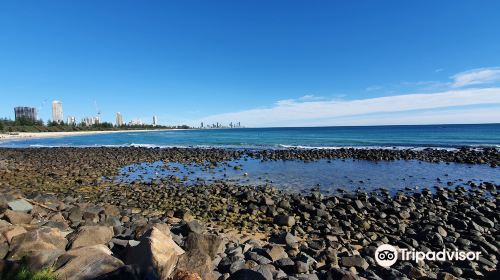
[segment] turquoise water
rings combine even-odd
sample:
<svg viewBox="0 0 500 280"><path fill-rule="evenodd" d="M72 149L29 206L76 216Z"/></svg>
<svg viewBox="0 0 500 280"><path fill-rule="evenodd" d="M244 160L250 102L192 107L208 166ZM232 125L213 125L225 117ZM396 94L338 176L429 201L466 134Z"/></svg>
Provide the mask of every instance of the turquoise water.
<svg viewBox="0 0 500 280"><path fill-rule="evenodd" d="M181 147L215 147L238 148L276 148L299 147L311 148L316 147L436 147L448 148L466 146L473 147L500 147L500 124L483 124L479 125L433 125L411 126L381 126L359 127L325 127L303 128L256 128L234 129L189 130L167 131L133 132L65 137L8 141L0 142L0 146L7 147L79 146L120 146Z"/></svg>

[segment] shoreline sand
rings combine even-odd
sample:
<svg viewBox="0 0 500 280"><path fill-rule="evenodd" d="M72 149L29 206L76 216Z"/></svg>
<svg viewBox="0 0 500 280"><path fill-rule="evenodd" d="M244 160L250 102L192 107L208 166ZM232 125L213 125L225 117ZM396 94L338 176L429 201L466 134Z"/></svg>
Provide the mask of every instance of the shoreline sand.
<svg viewBox="0 0 500 280"><path fill-rule="evenodd" d="M169 131L186 130L184 129L156 129L154 130L126 130L104 131L81 131L59 132L15 132L11 134L0 134L0 140L22 140L29 139L50 138L55 138L73 136L91 135L102 134L127 133L125 132L148 132L165 131Z"/></svg>

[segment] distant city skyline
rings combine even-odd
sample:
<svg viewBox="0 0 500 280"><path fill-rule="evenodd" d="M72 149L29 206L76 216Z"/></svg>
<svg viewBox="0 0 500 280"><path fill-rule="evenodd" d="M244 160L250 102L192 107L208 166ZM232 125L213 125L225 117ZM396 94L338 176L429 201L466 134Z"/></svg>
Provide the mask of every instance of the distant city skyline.
<svg viewBox="0 0 500 280"><path fill-rule="evenodd" d="M59 99L63 104L63 120L96 116L98 110L101 121L115 123L116 113L120 111L127 123L133 120L151 123L153 114L162 125L192 125L239 122L245 127L371 125L453 123L487 123L500 122L500 37L493 35L498 33L500 1L375 1L371 2L341 1L200 1L195 6L182 1L153 1L147 4L112 0L100 3L98 10L93 1L58 1L42 2L29 0L25 2L9 1L0 3L0 97L0 117L14 118L14 106L36 107L39 119L52 119L51 101Z"/></svg>

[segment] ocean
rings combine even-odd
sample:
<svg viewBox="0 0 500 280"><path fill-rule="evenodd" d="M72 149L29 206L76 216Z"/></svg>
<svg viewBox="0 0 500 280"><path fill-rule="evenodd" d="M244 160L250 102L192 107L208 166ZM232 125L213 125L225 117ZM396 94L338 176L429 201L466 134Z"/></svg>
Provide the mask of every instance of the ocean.
<svg viewBox="0 0 500 280"><path fill-rule="evenodd" d="M120 133L22 140L6 141L0 142L1 147L41 147L64 146L84 147L89 146L134 146L157 147L210 147L233 148L268 148L272 149L289 148L326 148L349 147L422 148L424 147L443 148L474 147L500 147L500 124L475 124L471 125L428 125L406 126L368 126L346 127L308 127L286 128L265 128L182 130L164 131L136 132L132 131Z"/></svg>
<svg viewBox="0 0 500 280"><path fill-rule="evenodd" d="M104 146L179 147L271 149L302 148L335 148L344 147L404 149L408 148L419 149L426 148L453 149L461 147L500 147L500 124L488 124L486 125L442 125L396 126L336 127L289 128L204 129L138 132L131 131L119 133L6 141L0 143L4 147L85 147ZM479 183L486 182L500 183L499 167L493 168L487 165L475 165L455 163L434 163L411 160L390 161L340 160L320 160L308 163L300 161L273 161L265 162L249 158L224 163L219 169L207 170L197 165L184 165L174 162L140 163L122 168L122 174L128 176L114 179L120 181L126 178L134 180L138 178L153 180L174 175L187 178L186 184L199 182L199 180L212 182L218 180L251 185L263 185L270 184L282 189L300 191L316 187L328 192L334 191L338 188L372 190L382 187L388 188L392 193L407 188L416 190L420 187L432 187L467 186L469 182ZM240 171L229 167L237 164L241 166Z"/></svg>

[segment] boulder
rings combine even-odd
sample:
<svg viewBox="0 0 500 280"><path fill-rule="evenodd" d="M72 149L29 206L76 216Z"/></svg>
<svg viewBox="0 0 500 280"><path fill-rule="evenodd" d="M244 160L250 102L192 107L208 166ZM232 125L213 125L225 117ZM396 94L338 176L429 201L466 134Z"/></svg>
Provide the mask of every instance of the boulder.
<svg viewBox="0 0 500 280"><path fill-rule="evenodd" d="M30 269L30 270L35 271L41 270L53 266L59 257L66 252L63 250L58 249L54 250L42 250L34 253L30 255L26 255L23 260Z"/></svg>
<svg viewBox="0 0 500 280"><path fill-rule="evenodd" d="M130 248L125 257L126 264L134 264L139 266L143 271L151 271L155 278L166 279L171 275L174 270L179 258L184 252L172 239L171 237L165 234L160 230L154 227L142 235L139 245Z"/></svg>
<svg viewBox="0 0 500 280"><path fill-rule="evenodd" d="M153 224L148 224L138 227L135 232L135 239L139 240L146 232L150 230L154 227L159 230L164 234L168 236L172 235L171 234L170 226L166 224L162 223L155 223Z"/></svg>
<svg viewBox="0 0 500 280"><path fill-rule="evenodd" d="M176 267L176 272L188 272L195 273L205 280L215 280L213 273L214 267L212 263L212 259L208 255L204 253L199 250L195 249L188 252L184 254L180 257Z"/></svg>
<svg viewBox="0 0 500 280"><path fill-rule="evenodd" d="M286 226L290 227L294 225L295 225L295 219L293 216L283 215L279 215L274 217L274 224L282 226Z"/></svg>
<svg viewBox="0 0 500 280"><path fill-rule="evenodd" d="M53 251L64 251L68 241L64 238L59 229L55 228L39 228L13 237L11 242L10 251L8 256L8 260L19 260L26 256L35 256L40 255L40 259L50 259L41 256L48 256ZM43 262L40 266L44 266Z"/></svg>
<svg viewBox="0 0 500 280"><path fill-rule="evenodd" d="M248 269L241 269L236 272L229 277L228 280L266 280L266 278L259 272Z"/></svg>
<svg viewBox="0 0 500 280"><path fill-rule="evenodd" d="M140 280L145 278L139 266L135 265L125 265L115 270L102 275L94 279L95 280L120 280L124 279L131 280Z"/></svg>
<svg viewBox="0 0 500 280"><path fill-rule="evenodd" d="M296 237L290 233L287 232L284 237L285 244L292 248L296 248L298 244L298 241Z"/></svg>
<svg viewBox="0 0 500 280"><path fill-rule="evenodd" d="M80 208L75 206L69 210L68 220L69 220L73 223L77 223L81 221L83 216L82 210Z"/></svg>
<svg viewBox="0 0 500 280"><path fill-rule="evenodd" d="M15 226L10 229L4 232L3 233L7 241L7 242L11 243L13 237L14 237L27 232L25 228L21 226Z"/></svg>
<svg viewBox="0 0 500 280"><path fill-rule="evenodd" d="M186 230L189 232L193 232L198 234L202 234L205 229L205 226L197 220L193 220L186 223Z"/></svg>
<svg viewBox="0 0 500 280"><path fill-rule="evenodd" d="M82 226L75 232L71 233L68 237L70 244L70 249L76 249L74 248L89 246L101 244L107 244L113 237L113 231L112 227L102 226Z"/></svg>
<svg viewBox="0 0 500 280"><path fill-rule="evenodd" d="M9 245L6 241L2 241L1 243L0 241L0 259L4 259L7 254L8 254L9 250Z"/></svg>
<svg viewBox="0 0 500 280"><path fill-rule="evenodd" d="M177 271L174 275L172 279L173 280L202 280L202 278L196 273L184 271Z"/></svg>
<svg viewBox="0 0 500 280"><path fill-rule="evenodd" d="M94 245L92 246L82 247L70 250L61 256L60 256L55 265L55 274L61 279L71 280L88 279L93 279L97 277L116 270L124 265L122 261L112 256L111 255L111 251L104 245Z"/></svg>
<svg viewBox="0 0 500 280"><path fill-rule="evenodd" d="M282 246L274 245L273 245L269 247L271 248L266 249L267 256L274 262L280 259L284 258L288 258L288 256L283 247Z"/></svg>
<svg viewBox="0 0 500 280"><path fill-rule="evenodd" d="M209 256L213 259L220 253L224 252L225 247L225 243L223 239L217 235L209 234L200 234L192 232L188 235L185 245L186 251L191 251L196 249L205 254Z"/></svg>
<svg viewBox="0 0 500 280"><path fill-rule="evenodd" d="M181 219L185 221L190 221L194 220L194 218L190 211L186 209L182 209L175 211L174 216L175 217Z"/></svg>
<svg viewBox="0 0 500 280"><path fill-rule="evenodd" d="M29 214L23 212L19 212L11 210L6 210L4 214L7 220L12 224L29 224L32 220L32 216Z"/></svg>
<svg viewBox="0 0 500 280"><path fill-rule="evenodd" d="M112 205L108 204L104 206L104 211L105 215L109 217L110 216L120 216L120 211L118 207L114 205Z"/></svg>
<svg viewBox="0 0 500 280"><path fill-rule="evenodd" d="M364 270L366 270L369 266L365 259L360 256L349 256L347 257L343 257L340 259L341 263L342 266L347 267L351 267L360 268Z"/></svg>

